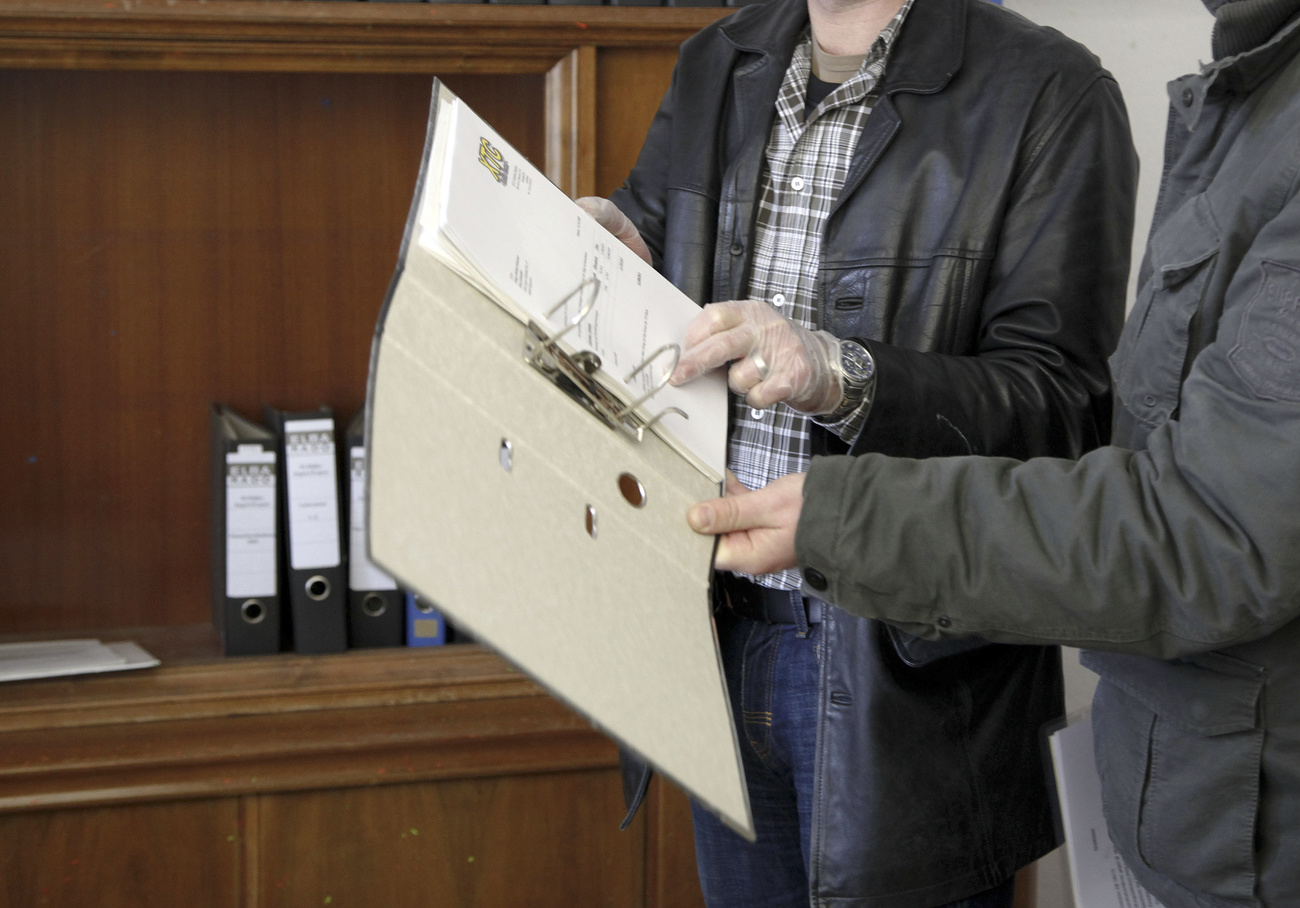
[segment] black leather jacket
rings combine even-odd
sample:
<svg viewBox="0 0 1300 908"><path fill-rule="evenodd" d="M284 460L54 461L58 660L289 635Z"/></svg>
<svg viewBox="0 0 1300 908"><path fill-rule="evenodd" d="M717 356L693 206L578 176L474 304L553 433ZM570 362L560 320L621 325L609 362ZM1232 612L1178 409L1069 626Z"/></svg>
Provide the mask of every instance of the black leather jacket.
<svg viewBox="0 0 1300 908"><path fill-rule="evenodd" d="M877 103L860 140L843 192L827 223L819 267L820 327L864 342L876 360L878 378L870 416L851 452L838 437L814 429L815 454L876 451L911 457L962 454L1077 456L1105 440L1111 405L1106 362L1120 327L1129 259L1136 160L1118 87L1090 54L1062 36L981 0L917 0L894 45ZM1058 649L923 641L831 608L825 627L817 783L811 857L813 905L931 907L993 886L1055 845L1039 728L1063 711ZM747 283L758 190L777 89L808 18L803 0L776 0L742 10L688 40L635 168L613 200L637 225L665 276L700 303L743 297Z"/></svg>

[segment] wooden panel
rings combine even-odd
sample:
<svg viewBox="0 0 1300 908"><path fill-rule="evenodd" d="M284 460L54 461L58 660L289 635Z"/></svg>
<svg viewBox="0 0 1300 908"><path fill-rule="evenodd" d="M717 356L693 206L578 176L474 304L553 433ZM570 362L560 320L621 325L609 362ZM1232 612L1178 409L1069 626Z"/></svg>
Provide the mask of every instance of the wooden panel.
<svg viewBox="0 0 1300 908"><path fill-rule="evenodd" d="M256 416L265 402L294 408L329 403L344 421L362 404L373 325L396 261L424 138L431 81L425 76L0 71L0 301L0 464L0 540L0 631L191 623L207 619L207 405L220 399ZM534 161L544 156L543 75L454 78L448 82Z"/></svg>
<svg viewBox="0 0 1300 908"><path fill-rule="evenodd" d="M0 880L0 903L7 908L46 906L53 908L139 908L143 906L185 906L189 908L233 908L239 904L242 833L237 799L225 799L127 807L26 813L0 817Z"/></svg>
<svg viewBox="0 0 1300 908"><path fill-rule="evenodd" d="M646 856L647 908L703 908L704 903L697 873L690 803L685 793L675 785L661 776L655 776L645 802L648 827Z"/></svg>
<svg viewBox="0 0 1300 908"><path fill-rule="evenodd" d="M460 781L260 798L259 905L270 908L310 905L381 905L387 908L497 908L501 906L636 906L642 904L641 832L617 830L622 796L617 770Z"/></svg>
<svg viewBox="0 0 1300 908"><path fill-rule="evenodd" d="M633 47L676 46L707 23L734 11L726 7L667 8L531 6L326 3L301 0L0 0L0 66L106 69L405 72L543 73L574 48L583 45Z"/></svg>
<svg viewBox="0 0 1300 908"><path fill-rule="evenodd" d="M153 670L128 676L6 684L0 712L0 812L346 786L379 786L421 780L612 768L618 765L615 746L587 722L476 645L429 653L363 651L328 657L277 656Z"/></svg>
<svg viewBox="0 0 1300 908"><path fill-rule="evenodd" d="M677 47L651 47L647 48L601 48L598 53L596 111L597 159L595 193L606 197L620 186L635 163L650 124L668 86L677 55Z"/></svg>

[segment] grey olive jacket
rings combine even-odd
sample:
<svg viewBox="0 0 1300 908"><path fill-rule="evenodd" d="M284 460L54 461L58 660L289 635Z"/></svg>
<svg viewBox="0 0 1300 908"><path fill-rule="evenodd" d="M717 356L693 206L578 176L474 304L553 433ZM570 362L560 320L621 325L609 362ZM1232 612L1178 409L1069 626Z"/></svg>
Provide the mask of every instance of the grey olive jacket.
<svg viewBox="0 0 1300 908"><path fill-rule="evenodd" d="M917 0L895 42L877 102L859 142L842 193L826 225L817 275L820 326L870 346L880 375L868 429L852 452L885 451L918 457L957 453L1076 456L1105 440L1112 408L1105 360L1118 337L1128 265L1136 162L1117 85L1082 47L997 6L974 0ZM1040 753L1038 727L1062 711L1059 652L1054 648L932 644L892 633L879 624L831 609L825 621L811 851L811 896L815 905L929 908L991 887L1055 845ZM664 274L699 303L741 297L747 284L758 189L778 89L808 17L804 0L777 0L744 9L687 41L635 169L613 199L636 223ZM841 440L815 430L814 453L845 452Z"/></svg>
<svg viewBox="0 0 1300 908"><path fill-rule="evenodd" d="M1060 642L1085 647L1085 663L1101 676L1094 703L1095 744L1110 834L1139 879L1170 908L1300 905L1300 313L1300 24L1299 0L1241 0L1238 16L1267 12L1274 20L1259 40L1172 84L1166 169L1136 303L1111 363L1118 402L1113 443L1079 459L909 461L876 457L819 459L810 469L796 545L807 583L843 608L936 641L969 634L1005 642ZM1234 34L1220 9L1216 49Z"/></svg>

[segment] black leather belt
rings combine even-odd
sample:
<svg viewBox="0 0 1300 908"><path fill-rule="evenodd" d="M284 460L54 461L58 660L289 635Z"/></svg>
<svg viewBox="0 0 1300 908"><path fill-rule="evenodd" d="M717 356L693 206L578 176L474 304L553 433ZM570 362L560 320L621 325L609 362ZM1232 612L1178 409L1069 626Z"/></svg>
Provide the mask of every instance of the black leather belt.
<svg viewBox="0 0 1300 908"><path fill-rule="evenodd" d="M822 622L822 600L804 596L797 590L781 590L765 587L733 574L721 572L718 576L726 595L727 603L732 611L739 616L762 623L800 625L805 622L810 625Z"/></svg>

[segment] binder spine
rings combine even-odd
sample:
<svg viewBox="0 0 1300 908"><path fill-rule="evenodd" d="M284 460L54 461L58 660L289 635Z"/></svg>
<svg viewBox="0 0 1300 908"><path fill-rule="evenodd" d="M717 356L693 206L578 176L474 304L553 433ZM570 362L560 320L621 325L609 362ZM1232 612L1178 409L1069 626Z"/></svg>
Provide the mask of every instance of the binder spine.
<svg viewBox="0 0 1300 908"><path fill-rule="evenodd" d="M280 650L280 616L279 573L280 526L277 497L278 453L274 435L224 406L215 404L211 411L212 457L212 600L213 622L226 655L251 655L273 653Z"/></svg>
<svg viewBox="0 0 1300 908"><path fill-rule="evenodd" d="M284 479L280 486L280 510L284 527L283 557L289 631L294 652L309 654L340 652L347 648L346 623L346 583L341 534L341 519L338 469L333 414L328 407L304 413L287 413L267 407L268 420L277 427Z"/></svg>

